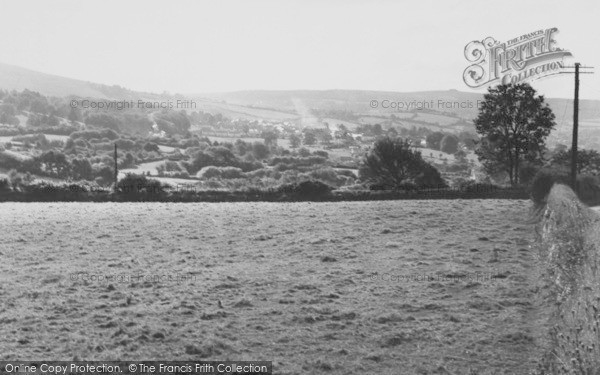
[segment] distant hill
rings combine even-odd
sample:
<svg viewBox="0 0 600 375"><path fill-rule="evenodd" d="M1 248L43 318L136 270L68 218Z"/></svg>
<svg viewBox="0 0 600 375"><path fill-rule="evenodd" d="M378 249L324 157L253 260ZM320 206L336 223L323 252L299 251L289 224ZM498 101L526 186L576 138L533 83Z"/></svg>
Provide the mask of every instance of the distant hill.
<svg viewBox="0 0 600 375"><path fill-rule="evenodd" d="M355 122L363 124L374 123L399 125L404 127L425 126L432 130L460 131L465 130L474 131L472 121L478 114L477 102L483 100L483 94L454 90L414 92L400 92L345 90L336 90L314 91L309 90L267 91L256 90L206 94L200 95L207 100L213 100L223 107L232 107L249 108L292 113L297 113L303 124L310 127L322 125L324 121L335 124L339 121L328 119L317 119L313 110L330 111L348 111L360 116ZM581 100L579 109L580 143L583 147L600 149L600 100ZM553 145L557 143L570 144L571 140L573 111L573 99L546 98L556 117L557 126L549 138L549 144ZM408 111L398 111L392 108L382 108L383 100L390 102L418 105L425 107L424 111L412 108ZM373 100L378 102L377 108L370 107ZM396 120L389 120L392 114L396 116Z"/></svg>
<svg viewBox="0 0 600 375"><path fill-rule="evenodd" d="M0 63L0 89L21 91L25 89L38 92L46 96L65 97L69 96L86 97L104 99L136 99L142 97L154 97L154 94L135 92L119 86L111 86L100 84L43 73L16 66Z"/></svg>
<svg viewBox="0 0 600 375"><path fill-rule="evenodd" d="M381 108L381 101L386 100L393 102L414 103L418 105L425 105L420 103L433 104L431 109L437 112L443 112L452 113L459 117L470 120L477 116L477 100L483 100L483 94L452 90L440 91L406 92L369 91L357 90L333 90L317 91L307 90L269 91L255 90L195 95L199 97L210 98L229 104L284 111L295 111L300 114L302 110L298 110L299 104L303 107L314 109L335 110L346 110L358 113L378 115L388 115L396 112L392 109ZM573 100L558 98L546 98L556 116L558 123L572 119L573 107ZM580 121L600 121L600 100L580 100ZM372 108L369 103L373 100L377 100L379 104L378 108ZM460 108L461 104L467 108Z"/></svg>
<svg viewBox="0 0 600 375"><path fill-rule="evenodd" d="M433 129L439 128L459 130L473 127L469 124L478 115L477 102L483 99L483 94L454 90L414 92L398 92L355 90L291 90L287 91L267 90L255 90L218 93L192 94L184 96L196 101L197 105L195 109L215 114L219 113L230 118L243 118L252 120L293 121L301 126L323 126L324 121L349 120L339 116L335 116L326 111L348 111L360 117L355 123L377 123L400 124L404 126L420 126L427 123ZM103 99L128 100L168 98L164 95L133 91L119 86L111 86L42 73L19 67L0 63L0 89L21 91L27 89L49 96L66 97L73 96ZM580 123L583 137L592 137L595 144L600 145L600 100L581 100L580 105ZM573 101L569 99L546 98L556 116L558 128L555 134L563 143L568 136L572 123ZM383 100L413 106L407 111L399 112L393 108L382 108ZM374 100L378 102L377 108L373 108L370 103ZM392 114L401 120L389 121ZM422 112L414 106L425 106ZM171 95L169 99L177 98Z"/></svg>

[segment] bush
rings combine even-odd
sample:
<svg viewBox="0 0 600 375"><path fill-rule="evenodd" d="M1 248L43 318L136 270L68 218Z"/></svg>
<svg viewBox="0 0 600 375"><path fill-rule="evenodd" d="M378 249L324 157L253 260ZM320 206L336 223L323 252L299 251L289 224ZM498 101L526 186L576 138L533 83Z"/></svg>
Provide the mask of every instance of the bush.
<svg viewBox="0 0 600 375"><path fill-rule="evenodd" d="M538 172L531 183L529 190L532 201L537 205L541 205L545 203L546 197L555 183L558 183L570 186L570 175L564 170L555 170L543 169ZM588 205L596 205L600 204L600 180L597 176L583 175L578 175L576 183L576 193L579 199L584 203Z"/></svg>
<svg viewBox="0 0 600 375"><path fill-rule="evenodd" d="M0 192L7 192L11 190L9 181L5 178L1 178L3 179L0 179Z"/></svg>
<svg viewBox="0 0 600 375"><path fill-rule="evenodd" d="M273 166L281 163L291 165L298 166L296 167L303 166L312 166L318 164L322 164L326 162L325 158L317 156L311 156L307 157L274 157L269 161L269 165Z"/></svg>
<svg viewBox="0 0 600 375"><path fill-rule="evenodd" d="M244 178L245 174L243 173L242 169L234 167L221 167L209 166L203 168L197 173L197 177L203 179L219 178L224 179L231 179Z"/></svg>
<svg viewBox="0 0 600 375"><path fill-rule="evenodd" d="M168 160L163 164L158 165L157 170L159 174L161 174L165 172L181 172L182 170L180 166L177 162Z"/></svg>
<svg viewBox="0 0 600 375"><path fill-rule="evenodd" d="M106 138L106 142L111 140L115 140L119 138L119 136L114 130L108 129L103 129L101 130L95 130L77 131L70 134L70 138L74 140L79 138L80 139L89 140L95 138L101 139Z"/></svg>
<svg viewBox="0 0 600 375"><path fill-rule="evenodd" d="M398 186L406 182L413 182L422 187L434 185L443 184L444 182L436 168L429 164L423 160L420 152L414 148L408 140L387 137L377 140L368 155L366 155L359 169L359 175L361 180L372 185L375 185L377 189L381 186L387 189L397 189Z"/></svg>
<svg viewBox="0 0 600 375"><path fill-rule="evenodd" d="M458 145L459 141L457 137L451 134L447 135L446 135L441 139L440 144L440 151L450 154L455 154L458 150Z"/></svg>
<svg viewBox="0 0 600 375"><path fill-rule="evenodd" d="M596 176L583 175L577 177L577 194L580 200L590 206L599 205L600 203L600 179Z"/></svg>
<svg viewBox="0 0 600 375"><path fill-rule="evenodd" d="M286 184L279 187L278 191L283 193L295 195L301 198L307 199L308 198L321 198L325 196L330 194L333 189L334 188L320 181L309 180L298 183L290 184Z"/></svg>
<svg viewBox="0 0 600 375"><path fill-rule="evenodd" d="M482 183L471 181L469 181L461 186L461 190L462 190L468 193L488 193L496 191L500 189L500 187L490 183Z"/></svg>
<svg viewBox="0 0 600 375"><path fill-rule="evenodd" d="M356 178L354 174L350 171L345 171L350 173L348 175L330 167L323 168L317 168L310 171L302 175L307 177L311 180L318 180L325 183L333 186L338 187L345 184L350 180L355 180Z"/></svg>
<svg viewBox="0 0 600 375"><path fill-rule="evenodd" d="M23 175L19 173L14 169L13 169L9 171L8 176L12 190L16 191L17 190L23 185Z"/></svg>
<svg viewBox="0 0 600 375"><path fill-rule="evenodd" d="M398 190L409 191L418 191L418 187L415 183L409 182L405 182L401 184L400 184L396 187Z"/></svg>
<svg viewBox="0 0 600 375"><path fill-rule="evenodd" d="M242 169L233 167L224 167L222 168L221 169L221 178L226 179L231 179L244 178L245 176L243 172L242 173Z"/></svg>
<svg viewBox="0 0 600 375"><path fill-rule="evenodd" d="M146 178L145 176L128 173L126 176L117 183L117 191L118 193L130 196L139 195L159 195L164 193L164 187L159 181Z"/></svg>
<svg viewBox="0 0 600 375"><path fill-rule="evenodd" d="M521 184L526 186L531 184L533 180L540 168L534 164L528 163L523 164L519 169L519 181Z"/></svg>
<svg viewBox="0 0 600 375"><path fill-rule="evenodd" d="M128 151L134 150L136 148L136 144L134 141L126 139L119 139L115 141L115 143L119 150L123 150ZM93 143L91 139L89 143Z"/></svg>
<svg viewBox="0 0 600 375"><path fill-rule="evenodd" d="M10 153L4 152L0 152L0 164L3 168L10 169L14 169L21 168L22 164L23 164L23 160L21 160L15 155Z"/></svg>
<svg viewBox="0 0 600 375"><path fill-rule="evenodd" d="M421 164L421 173L416 177L414 181L417 186L421 188L432 188L447 187L446 183L437 169L432 165L422 161Z"/></svg>
<svg viewBox="0 0 600 375"><path fill-rule="evenodd" d="M160 151L158 145L152 142L147 142L143 147L143 149L147 152L155 152L159 153Z"/></svg>
<svg viewBox="0 0 600 375"><path fill-rule="evenodd" d="M174 171L170 172L163 172L158 174L158 176L163 177L178 178L185 179L189 179L190 177L189 173L186 171L182 171L176 172L178 171Z"/></svg>
<svg viewBox="0 0 600 375"><path fill-rule="evenodd" d="M213 166L209 166L202 168L196 175L196 177L203 179L207 179L216 178L220 177L220 171L217 167Z"/></svg>

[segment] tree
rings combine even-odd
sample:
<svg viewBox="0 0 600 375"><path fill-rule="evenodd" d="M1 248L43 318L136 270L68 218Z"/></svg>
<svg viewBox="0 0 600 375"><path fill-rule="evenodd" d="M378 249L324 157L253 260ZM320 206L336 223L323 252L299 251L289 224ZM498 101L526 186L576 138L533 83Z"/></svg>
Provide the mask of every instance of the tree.
<svg viewBox="0 0 600 375"><path fill-rule="evenodd" d="M345 139L349 136L350 136L348 128L343 124L339 124L337 125L337 129L334 133L335 138L338 139Z"/></svg>
<svg viewBox="0 0 600 375"><path fill-rule="evenodd" d="M254 142L252 145L252 152L255 158L259 160L262 160L268 157L269 153L269 149L264 143L258 142Z"/></svg>
<svg viewBox="0 0 600 375"><path fill-rule="evenodd" d="M431 176L436 174L430 169L436 169L424 161L421 156L420 152L412 148L408 142L399 138L395 138L385 137L375 142L374 146L370 152L365 158L359 170L360 177L363 181L386 188L397 189L406 183L419 183L418 179L422 178L428 185L432 183Z"/></svg>
<svg viewBox="0 0 600 375"><path fill-rule="evenodd" d="M301 138L297 135L295 134L291 134L289 138L290 146L291 148L295 148L299 147L301 142Z"/></svg>
<svg viewBox="0 0 600 375"><path fill-rule="evenodd" d="M426 137L426 141L428 148L430 148L436 150L440 150L440 143L442 139L444 136L444 134L440 132L433 132Z"/></svg>
<svg viewBox="0 0 600 375"><path fill-rule="evenodd" d="M545 140L555 126L555 117L543 96L536 96L536 92L529 84L507 84L488 89L488 94L484 95L484 101L481 106L478 116L474 121L477 131L483 138L475 151L488 174L495 174L501 171L507 172L511 185L519 184L519 167L525 161L536 164L542 164L542 153L545 148Z"/></svg>
<svg viewBox="0 0 600 375"><path fill-rule="evenodd" d="M57 151L46 151L36 158L36 162L37 161L43 166L46 173L52 176L55 176L61 178L66 178L69 174L71 166L66 157L66 155L61 152Z"/></svg>
<svg viewBox="0 0 600 375"><path fill-rule="evenodd" d="M445 135L442 139L440 143L440 151L450 154L453 154L458 151L458 139L456 136L449 134L451 135Z"/></svg>
<svg viewBox="0 0 600 375"><path fill-rule="evenodd" d="M248 135L250 130L250 128L248 124L249 123L245 123L241 126L241 130L244 135Z"/></svg>
<svg viewBox="0 0 600 375"><path fill-rule="evenodd" d="M261 136L264 140L264 144L269 148L274 147L272 146L277 146L278 135L276 131L271 130L267 130L262 132Z"/></svg>
<svg viewBox="0 0 600 375"><path fill-rule="evenodd" d="M115 116L108 114L101 113L99 114L91 114L86 117L85 122L87 125L91 125L99 127L111 129L119 132L123 124L120 119ZM76 111L72 109L72 113L68 116L70 121L79 121Z"/></svg>
<svg viewBox="0 0 600 375"><path fill-rule="evenodd" d="M72 122L81 122L83 117L79 108L75 108L71 107L68 117L68 120Z"/></svg>
<svg viewBox="0 0 600 375"><path fill-rule="evenodd" d="M379 136L383 134L383 130L381 124L377 123L379 124L376 124L371 127L371 131L374 137L375 136Z"/></svg>
<svg viewBox="0 0 600 375"><path fill-rule="evenodd" d="M596 175L600 174L600 153L595 150L591 150L579 149L577 152L577 174L586 173ZM567 150L560 150L551 158L551 164L557 165L565 168L569 168L571 164L572 152L570 148Z"/></svg>
<svg viewBox="0 0 600 375"><path fill-rule="evenodd" d="M313 145L316 143L317 139L314 133L310 131L306 131L304 132L303 143L305 145Z"/></svg>
<svg viewBox="0 0 600 375"><path fill-rule="evenodd" d="M50 114L52 115L48 116L46 123L48 126L55 127L60 125L60 121L54 114Z"/></svg>
<svg viewBox="0 0 600 375"><path fill-rule="evenodd" d="M133 155L129 152L127 152L124 159L122 167L125 168L131 167L135 166L135 159Z"/></svg>
<svg viewBox="0 0 600 375"><path fill-rule="evenodd" d="M454 153L454 156L457 162L462 163L466 163L467 161L466 156L467 156L466 152L461 149L460 149Z"/></svg>
<svg viewBox="0 0 600 375"><path fill-rule="evenodd" d="M392 127L387 131L387 133L386 135L391 138L396 138L398 137L398 133L396 129Z"/></svg>
<svg viewBox="0 0 600 375"><path fill-rule="evenodd" d="M10 115L6 113L2 112L1 114L0 112L0 124L6 124L16 126L18 126L20 123L19 119L15 116Z"/></svg>
<svg viewBox="0 0 600 375"><path fill-rule="evenodd" d="M6 114L8 116L16 116L17 114L17 110L14 105L6 103L0 105L0 113Z"/></svg>
<svg viewBox="0 0 600 375"><path fill-rule="evenodd" d="M461 131L458 135L459 140L466 148L470 150L474 150L476 146L478 140L478 136L475 134L468 131Z"/></svg>
<svg viewBox="0 0 600 375"><path fill-rule="evenodd" d="M164 131L169 134L184 134L188 133L191 126L191 124L186 112L184 110L178 111L172 111L164 110L158 113L154 113L154 118L160 130Z"/></svg>
<svg viewBox="0 0 600 375"><path fill-rule="evenodd" d="M309 157L311 154L310 150L304 147L303 147L298 150L298 154L302 157Z"/></svg>
<svg viewBox="0 0 600 375"><path fill-rule="evenodd" d="M91 165L88 159L82 158L74 158L71 163L71 169L72 167L71 174L72 178L76 180L93 180L93 170Z"/></svg>
<svg viewBox="0 0 600 375"><path fill-rule="evenodd" d="M148 152L152 152L153 151L159 153L160 153L160 149L157 144L156 144L152 142L148 142L144 145L143 149Z"/></svg>
<svg viewBox="0 0 600 375"><path fill-rule="evenodd" d="M13 190L15 191L19 189L19 188L23 183L23 176L14 169L13 169L9 171L8 175L8 179Z"/></svg>
<svg viewBox="0 0 600 375"><path fill-rule="evenodd" d="M414 183L421 188L436 188L447 187L446 183L437 169L433 166L423 161L421 167L421 171L415 179Z"/></svg>

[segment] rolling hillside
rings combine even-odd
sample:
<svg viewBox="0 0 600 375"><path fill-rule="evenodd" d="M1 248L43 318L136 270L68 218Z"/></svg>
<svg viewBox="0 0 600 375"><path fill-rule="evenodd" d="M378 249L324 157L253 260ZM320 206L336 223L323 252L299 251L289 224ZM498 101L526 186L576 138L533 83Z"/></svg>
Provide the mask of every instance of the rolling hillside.
<svg viewBox="0 0 600 375"><path fill-rule="evenodd" d="M202 94L203 97L223 101L229 104L233 104L289 111L298 109L300 102L305 107L316 109L331 110L346 110L358 113L369 113L375 115L388 115L399 112L390 108L386 109L380 106L374 110L370 105L371 100L410 103L433 103L432 111L441 113L454 114L460 118L471 119L477 115L477 100L483 100L483 94L466 92L455 90L438 91L406 92L369 91L359 90L334 90L320 91L302 90L280 91L257 91L242 91L222 93ZM580 100L580 121L600 122L600 100ZM566 121L572 117L573 107L573 100L560 98L546 98L559 122L564 116ZM454 102L472 104L470 108L451 107Z"/></svg>
<svg viewBox="0 0 600 375"><path fill-rule="evenodd" d="M348 121L357 125L380 123L384 125L407 127L420 126L451 131L472 130L471 120L477 115L477 102L483 99L482 94L454 90L414 92L398 92L355 90L291 90L287 91L265 90L255 90L218 93L190 94L185 96L196 101L198 110L215 114L219 113L230 118L241 118L249 120L292 121L300 127L322 127L325 121ZM103 99L128 100L166 98L162 95L134 91L118 86L110 86L43 73L15 66L0 63L0 89L21 91L27 89L38 92L44 95L61 97L72 96ZM600 100L581 100L580 105L581 140L600 145ZM552 137L557 142L567 142L572 124L573 100L548 97L548 102L555 113L558 126ZM322 115L328 111L338 111L352 114L355 118L351 120L330 114ZM392 103L399 103L410 110L399 111L390 107ZM371 101L378 101L376 109L371 106ZM385 100L389 108L382 108ZM425 106L420 111L416 106Z"/></svg>
<svg viewBox="0 0 600 375"><path fill-rule="evenodd" d="M132 91L119 86L112 86L83 81L39 72L16 66L0 63L0 89L21 91L27 89L47 96L64 97L70 96L85 97L104 99L136 99L142 97L153 97L158 95Z"/></svg>

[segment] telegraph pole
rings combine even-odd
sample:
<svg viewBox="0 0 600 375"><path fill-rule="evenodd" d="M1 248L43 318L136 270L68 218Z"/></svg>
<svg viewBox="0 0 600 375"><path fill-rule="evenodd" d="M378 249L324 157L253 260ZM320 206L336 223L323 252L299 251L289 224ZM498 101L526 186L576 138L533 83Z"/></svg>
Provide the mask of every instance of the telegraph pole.
<svg viewBox="0 0 600 375"><path fill-rule="evenodd" d="M117 145L115 142L114 149L114 189L116 192L118 180L118 166L117 149Z"/></svg>
<svg viewBox="0 0 600 375"><path fill-rule="evenodd" d="M579 73L580 63L575 63L575 82L574 101L573 124L572 146L571 151L572 151L571 166L571 186L574 191L576 191L577 159L578 149L578 122L579 100Z"/></svg>
<svg viewBox="0 0 600 375"><path fill-rule="evenodd" d="M593 69L593 67L589 67L583 66L579 63L575 63L574 66L566 66L565 69L574 68L575 80L574 98L573 127L571 154L571 168L570 183L572 188L576 193L577 170L578 148L578 123L579 101L579 74L593 74L593 72L587 71L580 72L580 69ZM561 72L561 74L574 74L570 72Z"/></svg>

